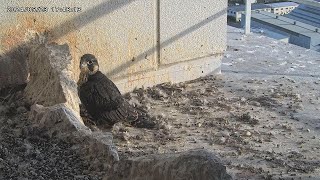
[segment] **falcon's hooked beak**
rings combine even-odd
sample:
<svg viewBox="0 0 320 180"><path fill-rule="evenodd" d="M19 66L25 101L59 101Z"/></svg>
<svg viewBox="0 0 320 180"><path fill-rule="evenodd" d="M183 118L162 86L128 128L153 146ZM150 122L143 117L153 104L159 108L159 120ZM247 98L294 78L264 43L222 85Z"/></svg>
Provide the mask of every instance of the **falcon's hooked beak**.
<svg viewBox="0 0 320 180"><path fill-rule="evenodd" d="M89 71L88 66L86 62L82 62L80 65L80 68L81 72L85 72Z"/></svg>
<svg viewBox="0 0 320 180"><path fill-rule="evenodd" d="M87 63L81 63L80 68L81 69L85 68L86 66L87 68Z"/></svg>

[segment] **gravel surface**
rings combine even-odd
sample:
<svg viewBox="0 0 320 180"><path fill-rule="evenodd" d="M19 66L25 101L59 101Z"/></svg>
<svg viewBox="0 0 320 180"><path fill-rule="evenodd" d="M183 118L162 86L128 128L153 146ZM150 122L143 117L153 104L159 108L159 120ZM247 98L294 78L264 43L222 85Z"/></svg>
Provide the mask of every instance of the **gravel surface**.
<svg viewBox="0 0 320 180"><path fill-rule="evenodd" d="M51 180L62 179L95 180L102 179L102 173L90 167L90 162L86 161L81 157L76 144L52 137L48 137L45 132L42 131L30 124L28 120L28 105L23 101L22 92L12 92L9 94L5 93L1 94L0 105L0 179L8 180L13 179L25 180L30 179L40 180L43 179L53 179Z"/></svg>
<svg viewBox="0 0 320 180"><path fill-rule="evenodd" d="M125 127L117 124L114 128L115 140L122 158L155 153L180 152L190 149L203 148L218 153L236 179L320 179L320 108L320 76L319 72L320 62L320 54L312 51L265 37L260 33L247 36L243 35L241 30L229 27L228 38L228 48L223 61L221 75L204 77L196 80L177 84L163 84L150 88L137 90L127 95L130 102L144 107L158 120L159 130L148 130Z"/></svg>

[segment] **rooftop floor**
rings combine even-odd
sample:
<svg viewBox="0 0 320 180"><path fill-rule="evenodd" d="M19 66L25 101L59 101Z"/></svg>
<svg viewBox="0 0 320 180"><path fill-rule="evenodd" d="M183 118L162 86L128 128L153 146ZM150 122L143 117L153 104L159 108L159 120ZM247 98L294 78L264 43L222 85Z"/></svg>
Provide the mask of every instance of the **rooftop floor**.
<svg viewBox="0 0 320 180"><path fill-rule="evenodd" d="M320 175L320 82L320 54L316 52L278 41L259 34L243 35L242 30L228 27L228 46L222 65L222 74L215 76L208 76L192 81L172 85L168 84L163 84L141 91L136 91L130 94L131 102L144 105L152 115L156 116L161 123L160 130L154 131L143 131L132 128L126 128L126 135L116 136L115 140L121 156L138 156L142 154L177 152L197 148L204 148L219 154L226 164L229 171L237 180L242 179L319 179ZM127 140L121 142L121 137Z"/></svg>
<svg viewBox="0 0 320 180"><path fill-rule="evenodd" d="M281 28L287 31L289 31L303 35L307 37L309 37L315 40L317 39L318 40L320 36L320 33L315 31L317 28L317 27L301 22L297 22L293 19L288 18L283 16L279 16L275 14L261 11L262 12L253 12L252 14L252 18L256 19L259 21L270 24L270 26L276 26Z"/></svg>
<svg viewBox="0 0 320 180"><path fill-rule="evenodd" d="M252 165L256 168L260 167L264 170L270 171L271 177L275 177L299 179L320 179L320 168L315 168L313 172L301 173L301 169L320 163L320 95L320 53L289 44L266 37L262 34L258 34L254 33L246 36L241 29L228 27L228 49L223 60L222 69L222 75L227 86L225 86L227 91L232 91L232 95L236 97L242 97L248 101L257 100L261 108L254 108L250 110L249 107L244 106L238 109L241 112L248 112L260 120L260 125L251 129L257 133L253 136L258 138L263 132L269 133L270 141L259 144L253 143L256 152L250 153L247 152L240 156L239 161L244 167ZM275 161L279 161L277 165L272 165ZM274 166L278 168L269 168Z"/></svg>
<svg viewBox="0 0 320 180"><path fill-rule="evenodd" d="M228 26L228 41L227 43L228 47L223 60L222 69L224 73L233 72L242 72L248 74L277 75L282 75L299 77L320 78L320 53L318 52L269 38L263 35L263 33L253 33L248 36L244 35L242 29L240 29Z"/></svg>

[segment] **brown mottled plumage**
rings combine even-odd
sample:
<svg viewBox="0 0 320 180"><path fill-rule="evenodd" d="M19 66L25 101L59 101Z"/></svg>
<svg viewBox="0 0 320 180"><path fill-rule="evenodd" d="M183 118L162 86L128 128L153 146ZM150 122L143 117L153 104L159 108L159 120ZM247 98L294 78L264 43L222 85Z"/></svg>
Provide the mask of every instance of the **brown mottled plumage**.
<svg viewBox="0 0 320 180"><path fill-rule="evenodd" d="M78 83L79 87L79 95L82 103L88 112L93 118L97 124L106 124L113 125L114 123L122 121L130 123L132 125L139 127L145 127L149 128L154 127L155 124L151 121L146 112L135 108L128 103L122 96L119 90L114 83L103 74L99 71L99 67L97 59L91 54L86 54L81 57L80 66L81 71L80 78Z"/></svg>

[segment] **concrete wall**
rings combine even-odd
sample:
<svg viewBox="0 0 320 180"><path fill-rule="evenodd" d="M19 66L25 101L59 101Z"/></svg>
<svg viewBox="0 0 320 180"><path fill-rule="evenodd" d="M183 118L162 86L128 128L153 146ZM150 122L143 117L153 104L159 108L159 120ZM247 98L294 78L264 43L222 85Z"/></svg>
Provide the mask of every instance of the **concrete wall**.
<svg viewBox="0 0 320 180"><path fill-rule="evenodd" d="M129 91L136 87L147 86L170 81L177 82L196 78L219 70L222 54L226 47L226 14L227 2L223 0L210 1L204 0L185 1L181 0L100 0L93 1L81 0L74 1L70 0L58 1L54 0L9 0L0 2L0 22L0 55L0 88L12 84L24 82L27 78L26 63L25 63L28 52L28 48L33 41L29 41L38 32L47 32L49 41L57 42L61 44L66 43L70 46L71 53L74 60L74 78L77 78L79 72L78 65L81 54L92 53L98 58L100 65L100 70L114 80L123 92ZM10 7L38 7L47 8L47 12L18 12ZM58 9L61 7L70 7L77 12L55 12L65 9Z"/></svg>

